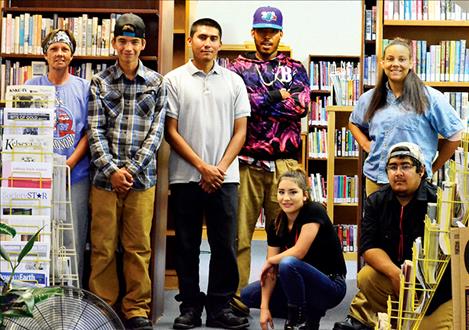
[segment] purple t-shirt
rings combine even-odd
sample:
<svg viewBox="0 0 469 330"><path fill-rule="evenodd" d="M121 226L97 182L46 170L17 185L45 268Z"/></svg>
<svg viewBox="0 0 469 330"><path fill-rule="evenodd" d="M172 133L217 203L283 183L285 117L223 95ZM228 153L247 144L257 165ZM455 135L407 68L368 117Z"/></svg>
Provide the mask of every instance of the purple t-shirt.
<svg viewBox="0 0 469 330"><path fill-rule="evenodd" d="M54 139L53 143L54 149L54 153L65 155L68 159L75 149L82 137L86 135L88 111L87 110L90 83L87 80L71 75L65 84L59 86L55 86L56 94L56 118L54 130ZM88 153L76 164L71 173L71 184L75 183L89 177L90 159ZM47 76L40 76L32 79L26 82L26 85L39 85L54 86L49 80Z"/></svg>

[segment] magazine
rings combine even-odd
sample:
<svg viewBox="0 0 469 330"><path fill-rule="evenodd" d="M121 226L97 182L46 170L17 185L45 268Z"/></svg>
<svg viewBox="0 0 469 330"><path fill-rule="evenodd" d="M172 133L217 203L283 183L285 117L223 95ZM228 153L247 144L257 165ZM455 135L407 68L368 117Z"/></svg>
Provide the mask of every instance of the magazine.
<svg viewBox="0 0 469 330"><path fill-rule="evenodd" d="M5 96L6 102L6 107L17 108L55 108L55 86L25 85L12 85L6 87L6 92Z"/></svg>
<svg viewBox="0 0 469 330"><path fill-rule="evenodd" d="M16 108L6 107L3 112L4 114L3 118L4 134L23 135L46 135L52 138L55 120L55 109L27 108L28 109L20 108Z"/></svg>
<svg viewBox="0 0 469 330"><path fill-rule="evenodd" d="M51 222L49 216L25 216L5 215L1 215L1 222L6 224L16 229L16 236L12 238L8 236L4 236L1 241L10 241L23 242L27 241L40 229L42 229L40 233L37 238L37 242L41 242L50 244L51 240Z"/></svg>
<svg viewBox="0 0 469 330"><path fill-rule="evenodd" d="M4 134L2 141L2 162L10 161L25 162L45 162L53 164L53 140L52 136L42 136L40 135L36 136L30 135Z"/></svg>
<svg viewBox="0 0 469 330"><path fill-rule="evenodd" d="M45 188L50 189L52 185L52 172L53 164L45 162L35 162L13 161L3 161L2 168L2 180L1 187L24 188Z"/></svg>
<svg viewBox="0 0 469 330"><path fill-rule="evenodd" d="M25 215L34 216L38 215L45 216L51 216L51 202L52 196L51 189L38 189L32 188L28 189L24 188L1 188L1 198L0 202L2 215L20 215L27 216Z"/></svg>

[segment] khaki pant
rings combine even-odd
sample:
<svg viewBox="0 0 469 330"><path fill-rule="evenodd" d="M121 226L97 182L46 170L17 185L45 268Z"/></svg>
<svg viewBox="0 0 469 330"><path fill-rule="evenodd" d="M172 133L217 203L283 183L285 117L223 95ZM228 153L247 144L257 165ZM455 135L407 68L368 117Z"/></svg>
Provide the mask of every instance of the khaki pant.
<svg viewBox="0 0 469 330"><path fill-rule="evenodd" d="M240 279L238 289L238 295L242 288L246 287L249 281L251 261L251 242L255 228L256 223L262 209L264 209L266 223L265 224L266 228L271 221L276 218L280 210L277 200L277 183L279 175L289 169L295 169L299 167L297 161L292 159L277 160L275 173L266 171L257 167L246 165L240 165L240 179L239 194L237 248L237 259L239 275Z"/></svg>
<svg viewBox="0 0 469 330"><path fill-rule="evenodd" d="M388 295L392 295L392 287L391 283L386 276L378 272L366 264L359 272L357 278L357 282L359 290L351 303L349 315L362 323L372 327L376 326L377 320L377 312L387 312L387 303ZM452 302L451 300L439 306L431 315L424 317L420 324L419 329L452 329Z"/></svg>
<svg viewBox="0 0 469 330"><path fill-rule="evenodd" d="M117 274L115 253L119 238L124 251L123 262L123 272L125 281L126 293L122 300L122 311L127 319L138 316L148 317L150 311L151 293L151 283L149 275L149 264L151 252L150 234L152 223L155 187L142 191L130 191L125 194L118 194L92 186L90 194L91 214L91 241L92 245L91 262L91 273L89 283L90 290L112 306L117 302L119 291L119 283Z"/></svg>

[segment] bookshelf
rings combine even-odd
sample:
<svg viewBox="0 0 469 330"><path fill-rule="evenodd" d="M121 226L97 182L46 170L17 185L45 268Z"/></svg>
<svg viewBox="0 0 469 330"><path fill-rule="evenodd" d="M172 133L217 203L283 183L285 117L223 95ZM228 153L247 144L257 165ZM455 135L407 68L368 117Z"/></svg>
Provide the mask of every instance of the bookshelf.
<svg viewBox="0 0 469 330"><path fill-rule="evenodd" d="M186 40L189 35L189 24L188 20L189 14L189 4L187 0L174 0L174 17L173 40L173 63L172 67L175 68L180 66L184 64L188 60L189 56L189 50L186 44Z"/></svg>
<svg viewBox="0 0 469 330"><path fill-rule="evenodd" d="M327 132L327 171L326 175L327 191L327 211L329 216L335 225L358 225L357 215L358 199L358 161L358 156L354 155L347 155L337 156L335 151L338 147L336 129L343 127L347 127L349 116L353 109L353 106L327 106L328 121ZM345 251L346 247L344 245L345 258L348 260L357 260L356 246L353 252ZM345 180L344 176L348 177Z"/></svg>
<svg viewBox="0 0 469 330"><path fill-rule="evenodd" d="M113 64L117 58L114 53L111 45L113 26L118 15L128 12L132 12L142 17L146 25L146 46L140 57L145 65L157 71L162 69L158 64L160 36L161 23L160 18L160 0L139 0L131 2L120 0L106 0L100 1L82 0L78 1L52 0L10 0L1 2L1 43L0 56L2 64L1 85L4 89L6 85L21 84L32 77L31 61L44 61L41 46L41 41L50 30L56 28L65 28L72 31L77 41L77 47L71 66L71 73L90 80L92 75Z"/></svg>
<svg viewBox="0 0 469 330"><path fill-rule="evenodd" d="M362 92L365 92L370 89L373 88L376 83L378 68L376 44L377 31L378 29L376 0L362 0L363 11L362 12L362 25L361 62L361 78Z"/></svg>
<svg viewBox="0 0 469 330"><path fill-rule="evenodd" d="M350 139L351 134L347 132L348 118L360 93L360 81L356 73L360 63L360 56L322 55L309 55L309 65L311 93L311 110L307 119L307 144L305 158L307 159L305 169L310 177L313 190L313 199L327 203L327 212L337 229L342 243L347 243L346 238L351 236L342 235L344 230L350 230L350 225L357 225L358 214L357 203L352 202L352 198L356 198L356 193L351 194L351 188L359 185L357 178L359 167L356 147ZM345 83L346 89L345 97L340 102L348 105L336 106L337 102L332 85L332 81L329 76L331 72L339 71L345 67L349 73L355 68L355 75L349 75L356 80ZM357 259L357 253L349 251L350 242L344 246L345 257L348 261ZM341 195L338 190L338 183L344 183L341 193L348 189L347 194ZM346 139L353 148L345 149L345 143ZM344 142L344 148L336 142L339 135L340 143Z"/></svg>
<svg viewBox="0 0 469 330"><path fill-rule="evenodd" d="M102 28L103 19L111 19L111 14L122 14L128 12L132 12L142 17L146 25L146 47L140 57L145 65L164 74L170 70L174 50L170 47L161 47L173 39L173 11L174 5L172 1L156 0L137 0L133 1L119 0L103 0L99 1L85 0L70 1L66 0L0 0L0 42L6 42L6 16L19 17L27 13L31 16L37 15L36 21L41 25L48 20L65 23L67 18L83 18L84 13L93 23L93 19ZM165 167L165 147L161 146L158 156L158 180L154 219L152 233L152 254L150 267L152 280L152 289L151 317L154 323L163 312L164 292L164 272L160 265L165 263L165 243L167 200L167 169ZM11 46L8 54L5 47L0 54L1 64L5 66L7 60L13 63L17 62L20 67L30 65L32 61L45 61L41 51L27 52L11 51ZM98 71L97 64L113 65L117 58L114 54L82 53L74 55L72 65L88 64L93 69ZM46 27L42 33L38 27L36 47L46 34ZM111 47L109 39L102 48ZM0 84L3 89L7 84L3 79ZM83 37L84 32L78 35ZM164 16L164 20L159 18Z"/></svg>
<svg viewBox="0 0 469 330"><path fill-rule="evenodd" d="M165 199L165 212L164 217L162 216L160 221L165 223L164 233L165 241L165 246L163 263L165 264L164 273L164 289L178 289L178 280L175 265L174 252L176 249L174 224L171 215L170 210L167 206L168 199L170 195L168 183L168 169L170 146L165 142L163 142L159 154L159 170L158 168L159 182L164 186L162 190L159 194L162 200ZM171 28L172 42L173 45L170 69L176 68L184 64L189 58L189 49L186 45L186 41L189 31L189 21L188 23L190 5L188 0L174 0L172 11L173 20ZM161 180L160 172L165 172L165 179Z"/></svg>
<svg viewBox="0 0 469 330"><path fill-rule="evenodd" d="M467 110L463 106L468 102L469 82L469 63L467 37L469 33L469 23L466 19L469 15L455 3L449 3L442 1L434 1L426 8L419 9L416 3L416 16L411 10L410 15L406 8L397 9L392 6L390 1L386 0L377 2L377 25L376 54L382 54L386 40L391 40L396 37L402 37L413 41L417 50L414 56L414 70L426 84L439 90L447 95L451 103L465 121L467 117Z"/></svg>

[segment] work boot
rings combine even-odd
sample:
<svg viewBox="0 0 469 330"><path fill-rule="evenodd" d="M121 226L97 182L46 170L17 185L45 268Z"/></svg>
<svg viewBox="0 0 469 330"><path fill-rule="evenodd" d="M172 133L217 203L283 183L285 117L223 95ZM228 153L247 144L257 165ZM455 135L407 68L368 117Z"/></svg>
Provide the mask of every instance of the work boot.
<svg viewBox="0 0 469 330"><path fill-rule="evenodd" d="M365 325L359 321L349 315L342 321L334 323L334 327L333 330L371 330L372 328Z"/></svg>
<svg viewBox="0 0 469 330"><path fill-rule="evenodd" d="M182 302L180 306L180 315L175 318L173 325L173 329L191 329L196 327L200 327L202 323L201 317L202 313L205 303L205 294L201 293L196 301ZM176 300L180 301L178 296L180 295L176 296Z"/></svg>

